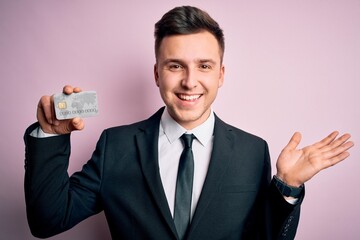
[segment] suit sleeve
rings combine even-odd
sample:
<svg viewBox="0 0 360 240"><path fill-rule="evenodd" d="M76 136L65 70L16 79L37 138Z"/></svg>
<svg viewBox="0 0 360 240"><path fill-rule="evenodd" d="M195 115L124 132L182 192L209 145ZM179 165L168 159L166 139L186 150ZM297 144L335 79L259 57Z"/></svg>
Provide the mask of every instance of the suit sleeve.
<svg viewBox="0 0 360 240"><path fill-rule="evenodd" d="M287 202L277 188L271 178L271 165L268 147L267 143L264 140L262 146L263 149L259 148L259 152L263 152L263 166L261 172L259 175L261 178L260 182L261 182L258 195L248 219L241 239L252 240L256 239L261 240L265 239L272 240L291 240L295 238L297 228L300 214L300 206L303 199L303 195L299 200L297 204L293 205Z"/></svg>
<svg viewBox="0 0 360 240"><path fill-rule="evenodd" d="M268 188L267 207L266 212L269 214L271 222L266 224L271 227L271 231L272 239L291 240L295 238L296 233L299 221L300 213L300 207L304 197L304 190L302 195L294 205L287 202L276 186L273 179L272 179ZM266 143L266 158L270 163L269 151Z"/></svg>
<svg viewBox="0 0 360 240"><path fill-rule="evenodd" d="M25 146L25 196L27 216L30 229L33 235L37 237L43 238L52 236L69 229L84 219L101 211L101 204L99 200L99 193L101 185L102 163L103 154L101 150L104 141L100 140L94 153L92 159L85 164L82 171L70 177L67 172L70 155L70 135L62 135L54 137L42 138L34 138L28 134L39 124L34 124L28 128L24 136Z"/></svg>

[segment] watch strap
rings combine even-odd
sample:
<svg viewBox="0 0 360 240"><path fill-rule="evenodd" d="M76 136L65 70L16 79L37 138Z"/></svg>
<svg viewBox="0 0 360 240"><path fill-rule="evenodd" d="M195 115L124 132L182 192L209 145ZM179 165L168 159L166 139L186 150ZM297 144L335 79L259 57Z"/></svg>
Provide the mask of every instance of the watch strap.
<svg viewBox="0 0 360 240"><path fill-rule="evenodd" d="M303 191L304 187L304 185L302 185L299 187L294 187L287 184L280 179L275 175L274 175L273 179L276 186L280 192L283 196L290 197L299 198L301 195Z"/></svg>

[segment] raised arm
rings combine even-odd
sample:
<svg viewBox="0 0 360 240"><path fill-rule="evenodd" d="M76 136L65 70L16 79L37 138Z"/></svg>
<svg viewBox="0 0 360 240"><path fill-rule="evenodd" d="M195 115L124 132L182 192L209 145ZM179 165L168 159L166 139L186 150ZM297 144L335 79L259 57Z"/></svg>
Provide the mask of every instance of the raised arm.
<svg viewBox="0 0 360 240"><path fill-rule="evenodd" d="M24 137L26 147L25 156L25 199L28 222L32 233L35 237L46 238L67 230L86 218L99 212L101 209L98 199L98 195L100 186L100 170L102 161L99 160L102 154L94 154L92 159L81 172L73 174L70 178L67 171L70 157L70 132L83 129L84 125L82 118L77 118L66 120L56 120L53 102L53 96L43 96L39 102L37 112L38 123L31 125L26 131ZM65 86L63 92L67 94L81 92L80 88L73 88L70 86ZM50 134L57 134L57 136L38 136L32 133L36 132L40 127L44 132Z"/></svg>

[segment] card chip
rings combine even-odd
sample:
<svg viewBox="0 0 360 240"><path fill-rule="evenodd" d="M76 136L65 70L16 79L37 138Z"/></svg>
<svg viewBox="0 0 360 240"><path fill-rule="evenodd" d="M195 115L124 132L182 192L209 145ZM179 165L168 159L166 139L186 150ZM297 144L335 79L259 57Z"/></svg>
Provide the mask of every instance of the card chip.
<svg viewBox="0 0 360 240"><path fill-rule="evenodd" d="M67 107L67 106L66 102L59 102L58 104L58 108L61 109L66 109Z"/></svg>

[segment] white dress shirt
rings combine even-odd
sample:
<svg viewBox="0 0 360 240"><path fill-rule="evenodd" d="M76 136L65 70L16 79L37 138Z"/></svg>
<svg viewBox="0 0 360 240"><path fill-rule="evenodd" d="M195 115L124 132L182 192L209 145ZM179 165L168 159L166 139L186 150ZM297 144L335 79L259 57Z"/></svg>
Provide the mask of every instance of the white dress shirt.
<svg viewBox="0 0 360 240"><path fill-rule="evenodd" d="M163 186L170 210L172 215L174 214L175 194L178 168L180 157L184 147L180 138L184 133L193 134L197 137L193 141L192 147L194 159L194 173L193 188L191 210L191 217L192 217L200 196L207 173L213 146L213 135L215 120L214 114L212 111L208 119L204 123L190 131L188 131L180 125L171 117L165 108L160 123L158 145L160 174Z"/></svg>

